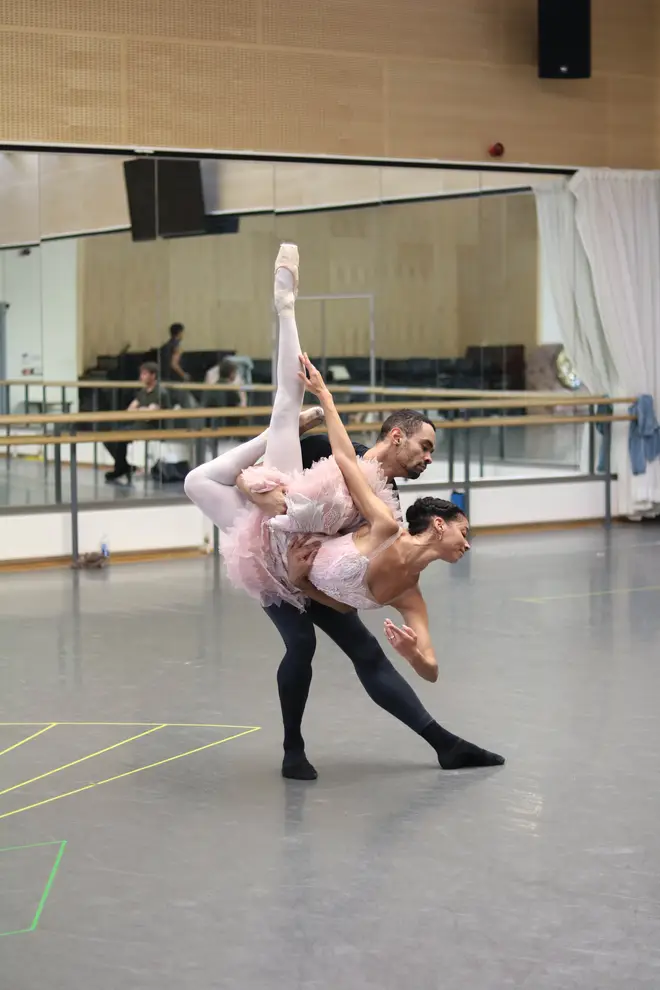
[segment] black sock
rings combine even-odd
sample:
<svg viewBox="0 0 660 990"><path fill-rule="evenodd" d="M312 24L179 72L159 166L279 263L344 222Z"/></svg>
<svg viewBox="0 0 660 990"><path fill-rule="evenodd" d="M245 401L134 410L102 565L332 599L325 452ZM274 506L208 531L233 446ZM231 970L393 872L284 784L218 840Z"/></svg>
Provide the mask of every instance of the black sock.
<svg viewBox="0 0 660 990"><path fill-rule="evenodd" d="M299 723L292 726L285 726L284 741L284 756L282 766L282 775L288 779L307 780L316 780L318 775L316 770L306 757L304 740L301 733Z"/></svg>
<svg viewBox="0 0 660 990"><path fill-rule="evenodd" d="M455 735L434 721L420 734L437 753L438 760L443 769L450 770L503 765L505 761L503 757L483 749Z"/></svg>
<svg viewBox="0 0 660 990"><path fill-rule="evenodd" d="M288 779L303 780L316 780L318 776L317 772L311 763L307 759L303 747L302 749L286 750L284 756L282 766L282 776Z"/></svg>

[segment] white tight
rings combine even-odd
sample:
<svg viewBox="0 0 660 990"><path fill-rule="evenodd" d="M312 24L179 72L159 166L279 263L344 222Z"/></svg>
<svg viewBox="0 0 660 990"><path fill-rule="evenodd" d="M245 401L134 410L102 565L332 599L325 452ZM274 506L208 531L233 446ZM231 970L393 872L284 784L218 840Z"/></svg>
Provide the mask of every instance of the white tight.
<svg viewBox="0 0 660 990"><path fill-rule="evenodd" d="M265 465L290 473L302 469L302 457L299 440L299 415L304 394L304 384L298 377L300 348L293 301L293 277L287 269L278 269L275 277L276 303L278 307L279 327L277 374L277 389L272 411L269 429L253 439L221 454L213 460L194 469L186 476L184 488L187 495L215 525L224 530L233 524L237 511L246 504L246 498L235 486L236 480L244 469L253 465L263 456Z"/></svg>
<svg viewBox="0 0 660 990"><path fill-rule="evenodd" d="M284 472L302 471L302 456L299 439L299 417L305 390L304 384L297 376L301 369L299 361L301 350L295 316L293 289L293 276L287 269L279 268L275 276L275 299L278 310L279 330L277 372L277 388L270 421L264 461L266 466L276 468Z"/></svg>

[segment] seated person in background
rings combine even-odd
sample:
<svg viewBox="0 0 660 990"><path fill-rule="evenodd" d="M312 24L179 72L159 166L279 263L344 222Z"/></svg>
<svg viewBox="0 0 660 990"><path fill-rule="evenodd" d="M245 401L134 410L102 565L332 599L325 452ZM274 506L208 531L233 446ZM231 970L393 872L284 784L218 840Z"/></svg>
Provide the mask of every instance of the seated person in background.
<svg viewBox="0 0 660 990"><path fill-rule="evenodd" d="M159 349L160 378L164 381L190 381L190 375L185 372L181 365L182 349L181 345L185 328L182 323L173 323L169 329L170 339L163 345Z"/></svg>
<svg viewBox="0 0 660 990"><path fill-rule="evenodd" d="M215 408L247 408L247 393L237 388L244 384L239 366L230 358L224 358L219 363L208 369L205 376L205 383L210 385L219 384L229 384L237 386L236 390L231 389L208 392L203 394L207 397L206 405ZM243 422L247 422L241 417L215 417L207 422L208 427L223 427L239 425ZM215 444L211 443L211 449L215 451Z"/></svg>
<svg viewBox="0 0 660 990"><path fill-rule="evenodd" d="M158 379L158 365L154 362L146 362L141 365L139 378L142 386L126 409L130 411L140 409L172 409L172 402L170 396L166 389L161 386ZM103 444L115 461L115 468L105 474L106 481L113 482L122 477L126 477L128 481L136 469L127 462L127 454L128 442L112 442ZM162 419L151 421L141 421L137 424L140 429L158 429L163 423ZM118 428L125 428L128 424L122 423Z"/></svg>
<svg viewBox="0 0 660 990"><path fill-rule="evenodd" d="M225 358L219 363L208 369L205 376L205 384L209 385L220 384L233 384L237 386L237 392L228 391L224 392L227 401L212 402L211 405L224 405L234 407L247 407L247 393L238 389L244 384L238 365L229 358ZM220 396L224 393L218 392L215 396Z"/></svg>

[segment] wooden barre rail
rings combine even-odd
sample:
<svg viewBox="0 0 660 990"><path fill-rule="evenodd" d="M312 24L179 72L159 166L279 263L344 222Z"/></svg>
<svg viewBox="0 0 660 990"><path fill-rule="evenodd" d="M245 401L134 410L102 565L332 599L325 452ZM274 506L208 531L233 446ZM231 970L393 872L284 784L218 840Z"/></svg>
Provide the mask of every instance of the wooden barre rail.
<svg viewBox="0 0 660 990"><path fill-rule="evenodd" d="M146 430L85 432L76 434L54 435L50 434L0 435L0 447L21 446L61 446L67 444L129 442L142 441L174 441L183 442L200 439L254 437L256 433L255 427L245 426L193 430ZM516 417L495 417L466 420L440 421L435 425L441 430L458 430L497 427L550 426L566 424L575 425L634 421L634 416L627 414L607 416L534 416L523 419ZM380 424L349 424L346 428L348 432L355 433L373 432ZM313 433L323 432L314 429Z"/></svg>
<svg viewBox="0 0 660 990"><path fill-rule="evenodd" d="M526 397L552 400L557 396L557 392L537 392L521 390L504 390L500 391L475 389L392 386L365 385L347 384L336 383L329 386L330 390L337 393L390 395L399 396L405 395L425 397L449 398L456 395L465 396L471 399L491 399L495 393L504 398L521 399ZM140 385L139 381L111 381L107 380L53 381L30 379L0 380L0 386L29 388L90 389L107 389L138 390ZM277 386L270 384L219 384L163 382L162 386L168 390L223 392L273 392ZM582 395L585 404L598 404L609 401L607 396L593 395ZM568 398L567 402L574 403L576 399ZM616 400L633 402L633 399Z"/></svg>
<svg viewBox="0 0 660 990"><path fill-rule="evenodd" d="M250 417L269 417L272 411L272 406L252 407L216 407L164 410L150 410L146 409L114 411L66 413L8 414L0 415L0 427L39 425L69 425L81 423L107 423L206 418L236 419ZM513 399L502 401L493 399L482 401L471 406L459 401L432 400L423 404L426 411L451 411L495 409L523 409L552 406L557 408L602 405L633 404L634 400L627 398L607 399L583 398L579 400L560 398L554 401ZM401 404L393 402L376 402L372 403L338 403L336 408L341 414L393 412L401 408ZM359 424L366 427L371 424Z"/></svg>

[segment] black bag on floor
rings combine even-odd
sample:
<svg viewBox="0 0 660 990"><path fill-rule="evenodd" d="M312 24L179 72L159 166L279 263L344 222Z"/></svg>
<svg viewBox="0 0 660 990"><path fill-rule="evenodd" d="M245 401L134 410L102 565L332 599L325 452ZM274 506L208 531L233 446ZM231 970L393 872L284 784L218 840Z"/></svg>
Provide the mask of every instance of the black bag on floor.
<svg viewBox="0 0 660 990"><path fill-rule="evenodd" d="M181 461L174 463L166 463L158 460L151 469L151 475L154 480L160 484L177 483L182 483L191 469L188 461Z"/></svg>

